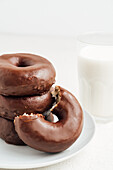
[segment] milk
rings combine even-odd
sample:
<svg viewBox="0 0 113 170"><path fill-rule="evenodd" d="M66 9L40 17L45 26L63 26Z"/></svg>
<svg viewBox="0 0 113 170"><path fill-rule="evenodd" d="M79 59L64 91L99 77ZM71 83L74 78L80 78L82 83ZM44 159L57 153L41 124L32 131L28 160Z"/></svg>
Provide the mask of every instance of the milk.
<svg viewBox="0 0 113 170"><path fill-rule="evenodd" d="M90 46L84 47L79 54L78 61L78 67L79 83L79 87L80 99L81 103L85 110L94 115L100 117L113 117L113 46L100 46L92 45Z"/></svg>

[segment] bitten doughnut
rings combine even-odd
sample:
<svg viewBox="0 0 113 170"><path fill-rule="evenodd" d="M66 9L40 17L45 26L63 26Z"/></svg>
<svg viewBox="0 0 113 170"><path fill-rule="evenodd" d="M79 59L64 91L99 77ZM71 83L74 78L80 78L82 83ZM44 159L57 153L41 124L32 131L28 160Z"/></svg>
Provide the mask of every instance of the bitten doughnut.
<svg viewBox="0 0 113 170"><path fill-rule="evenodd" d="M6 96L0 95L0 116L5 118L13 120L15 116L16 116L26 113L42 113L46 111L51 108L52 104L54 101L54 99L53 99L50 91L40 96L32 96L22 97L18 97Z"/></svg>
<svg viewBox="0 0 113 170"><path fill-rule="evenodd" d="M7 96L24 96L40 94L44 92L47 92L55 81L55 74L56 76L55 70L52 64L46 59L40 56L32 54L22 53L18 53L16 54L9 54L1 55L0 58L0 94Z"/></svg>
<svg viewBox="0 0 113 170"><path fill-rule="evenodd" d="M1 117L0 118L0 138L1 138L7 143L17 145L25 145L23 141L19 138L17 133L16 133L13 121L8 120Z"/></svg>
<svg viewBox="0 0 113 170"><path fill-rule="evenodd" d="M25 115L25 114L15 118L15 127L16 131L21 139L28 145L31 147L41 151L49 152L51 153L60 152L66 149L72 145L76 140L79 136L82 130L83 122L83 112L80 105L75 97L68 91L58 86L57 86L53 92L52 93L56 100L56 104L54 105L50 111L58 117L59 121L55 123L46 121L43 116L42 114L37 114Z"/></svg>

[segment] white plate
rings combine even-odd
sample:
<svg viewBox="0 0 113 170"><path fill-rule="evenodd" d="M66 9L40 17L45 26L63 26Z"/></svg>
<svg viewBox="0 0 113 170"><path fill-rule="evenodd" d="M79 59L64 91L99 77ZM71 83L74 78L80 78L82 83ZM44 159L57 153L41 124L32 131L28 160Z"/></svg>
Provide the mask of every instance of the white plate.
<svg viewBox="0 0 113 170"><path fill-rule="evenodd" d="M65 151L60 153L54 154L50 154L38 151L31 148L27 146L16 146L7 144L3 141L0 138L0 168L16 169L33 168L42 167L54 164L65 160L75 155L87 145L94 135L95 129L95 125L94 121L90 115L88 113L84 112L84 123L82 132L80 136L74 144L69 148Z"/></svg>

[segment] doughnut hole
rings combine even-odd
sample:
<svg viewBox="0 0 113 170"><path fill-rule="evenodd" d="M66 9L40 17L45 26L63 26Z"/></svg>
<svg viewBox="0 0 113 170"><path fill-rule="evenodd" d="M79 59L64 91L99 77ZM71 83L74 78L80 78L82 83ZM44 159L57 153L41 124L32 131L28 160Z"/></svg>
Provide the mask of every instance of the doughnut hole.
<svg viewBox="0 0 113 170"><path fill-rule="evenodd" d="M20 58L18 63L17 66L18 67L26 67L34 65L34 62L33 61L26 58Z"/></svg>
<svg viewBox="0 0 113 170"><path fill-rule="evenodd" d="M54 120L53 122L55 123L59 121L58 117L57 116L53 114Z"/></svg>
<svg viewBox="0 0 113 170"><path fill-rule="evenodd" d="M28 67L33 65L36 63L34 61L29 59L30 58L18 57L13 57L9 59L12 65L16 66L17 67Z"/></svg>

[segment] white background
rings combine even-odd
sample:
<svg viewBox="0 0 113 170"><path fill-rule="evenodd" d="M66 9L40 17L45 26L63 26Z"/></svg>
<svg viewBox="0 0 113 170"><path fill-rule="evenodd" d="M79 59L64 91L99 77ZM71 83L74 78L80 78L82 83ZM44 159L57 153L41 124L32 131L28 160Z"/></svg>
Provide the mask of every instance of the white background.
<svg viewBox="0 0 113 170"><path fill-rule="evenodd" d="M34 34L47 35L52 35L71 36L75 36L79 34L80 33L91 31L101 31L112 32L113 30L113 0L0 0L0 32L26 33Z"/></svg>
<svg viewBox="0 0 113 170"><path fill-rule="evenodd" d="M0 54L4 53L13 52L32 52L47 57L54 65L56 69L57 73L57 84L59 84L71 91L78 98L78 87L76 61L76 42L74 38L80 33L91 31L98 31L113 32L113 0L0 0L0 32L17 34L17 33L22 35L17 37L6 34L7 35L0 34ZM69 160L49 167L44 168L40 168L40 170L75 170L113 170L113 123L110 124L102 125L98 125L97 128L96 134L94 139L87 148L76 156ZM23 34L30 34L30 37L28 37ZM39 36L34 36L37 34ZM32 38L31 33L33 36Z"/></svg>

